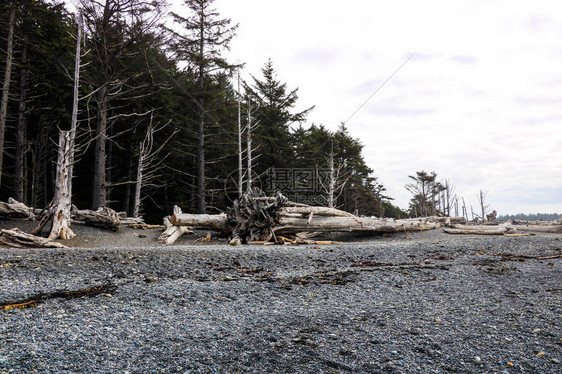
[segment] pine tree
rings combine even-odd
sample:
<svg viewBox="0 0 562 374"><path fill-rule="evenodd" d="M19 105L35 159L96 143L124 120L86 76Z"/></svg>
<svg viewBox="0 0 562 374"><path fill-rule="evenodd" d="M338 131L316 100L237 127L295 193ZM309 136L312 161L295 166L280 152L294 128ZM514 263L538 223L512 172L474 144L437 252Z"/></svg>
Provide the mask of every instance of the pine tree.
<svg viewBox="0 0 562 374"><path fill-rule="evenodd" d="M184 0L184 4L188 7L191 15L184 17L172 12L175 22L184 27L184 33L173 32L175 39L172 43L172 47L176 54L176 59L187 63L186 70L196 83L197 90L192 97L196 104L197 128L196 134L197 144L197 210L200 214L206 211L206 149L207 125L210 109L209 104L215 92L217 77L226 72L230 74L237 66L230 64L221 56L222 51L229 48L229 43L235 35L237 25L231 26L231 20L227 18L220 19L217 11L212 8L214 0Z"/></svg>
<svg viewBox="0 0 562 374"><path fill-rule="evenodd" d="M252 76L254 82L251 86L246 83L244 85L247 97L257 109L254 115L258 124L255 134L255 138L260 156L259 162L263 170L272 167L288 167L290 162L295 156L291 147L290 133L292 124L302 124L314 106L299 112L292 112L298 100L298 88L288 92L286 83L282 83L277 79L277 75L273 66L273 62L269 60L261 70L263 77L262 81Z"/></svg>

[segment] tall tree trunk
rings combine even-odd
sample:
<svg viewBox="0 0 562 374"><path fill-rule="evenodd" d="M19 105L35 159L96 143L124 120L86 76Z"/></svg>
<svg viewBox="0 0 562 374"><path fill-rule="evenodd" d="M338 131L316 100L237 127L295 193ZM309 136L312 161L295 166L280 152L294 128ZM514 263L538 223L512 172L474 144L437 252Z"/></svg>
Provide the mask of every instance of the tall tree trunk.
<svg viewBox="0 0 562 374"><path fill-rule="evenodd" d="M241 113L241 108L240 85L240 68L238 68L238 193L240 198L243 193L243 161L242 140L242 136Z"/></svg>
<svg viewBox="0 0 562 374"><path fill-rule="evenodd" d="M252 179L252 134L251 111L251 104L248 98L248 113L247 136L247 191L251 191Z"/></svg>
<svg viewBox="0 0 562 374"><path fill-rule="evenodd" d="M204 112L202 108L200 108L200 117L198 131L197 163L197 210L199 214L204 214L206 210L206 199L205 176L205 124L203 116L204 116ZM201 104L202 107L202 101Z"/></svg>
<svg viewBox="0 0 562 374"><path fill-rule="evenodd" d="M94 180L92 204L92 209L96 210L97 208L106 206L106 144L107 122L107 99L107 84L104 84L98 93L98 114L96 130L95 154L94 169Z"/></svg>
<svg viewBox="0 0 562 374"><path fill-rule="evenodd" d="M78 26L76 38L75 63L73 93L73 105L71 119L71 126L69 134L70 148L68 178L67 182L70 199L72 201L72 184L75 147L75 143L77 124L79 97L80 74L81 52L82 30L83 26L82 15L79 13L76 18Z"/></svg>
<svg viewBox="0 0 562 374"><path fill-rule="evenodd" d="M137 169L136 181L135 185L134 206L133 217L137 218L139 215L141 200L141 192L143 173L143 165L144 157L143 146L142 141L139 146L140 152L139 150L139 155Z"/></svg>
<svg viewBox="0 0 562 374"><path fill-rule="evenodd" d="M123 203L122 207L123 211L127 212L127 215L130 216L133 211L135 207L131 208L131 192L132 188L131 183L126 183L125 187L125 191L123 199ZM127 180L132 182L134 173L133 163L133 159L132 152L133 154L132 144L128 145L129 150L127 158Z"/></svg>
<svg viewBox="0 0 562 374"><path fill-rule="evenodd" d="M205 166L205 108L203 98L199 98L199 116L198 137L197 160L197 165L198 169L197 173L198 177L197 184L197 210L199 214L204 214L206 210ZM204 64L205 32L204 19L201 15L199 23L199 72L198 81L200 90L199 94L203 96L204 82Z"/></svg>
<svg viewBox="0 0 562 374"><path fill-rule="evenodd" d="M2 95L0 101L0 186L1 182L4 150L5 133L7 112L8 98L11 75L13 56L13 39L16 7L14 2L11 3L10 10L7 41L6 58L4 79L2 91Z"/></svg>
<svg viewBox="0 0 562 374"><path fill-rule="evenodd" d="M26 120L27 79L27 44L24 44L22 51L21 58L22 67L20 71L20 93L18 111L18 123L16 131L16 142L15 165L15 199L26 204L25 193L25 163L26 143L25 138L27 125Z"/></svg>
<svg viewBox="0 0 562 374"><path fill-rule="evenodd" d="M330 153L328 161L329 161L330 175L329 186L328 195L328 199L327 203L329 208L333 208L334 207L334 203L335 181L334 160L333 145Z"/></svg>
<svg viewBox="0 0 562 374"><path fill-rule="evenodd" d="M48 239L56 239L60 237L62 239L69 239L76 236L70 227L71 221L71 192L69 188L70 184L68 180L70 176L71 142L69 131L61 131L59 135L59 140L57 164L56 175L56 184L55 193L52 206L49 213L51 215L53 222L50 234Z"/></svg>
<svg viewBox="0 0 562 374"><path fill-rule="evenodd" d="M46 132L42 115L40 115L39 120L39 132L36 137L35 144L33 149L32 168L31 202L31 207L37 207L40 200L40 196L42 181L42 176L45 172L45 169L42 168L42 161L44 157L44 153L43 149L46 139Z"/></svg>

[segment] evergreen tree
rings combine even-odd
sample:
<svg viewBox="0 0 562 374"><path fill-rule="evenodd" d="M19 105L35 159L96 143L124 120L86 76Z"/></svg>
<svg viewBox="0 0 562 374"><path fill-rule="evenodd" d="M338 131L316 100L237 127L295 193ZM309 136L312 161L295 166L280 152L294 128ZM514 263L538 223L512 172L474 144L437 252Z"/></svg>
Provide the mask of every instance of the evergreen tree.
<svg viewBox="0 0 562 374"><path fill-rule="evenodd" d="M288 92L286 83L282 83L277 79L277 75L273 66L273 62L269 60L261 70L263 78L259 79L253 76L253 85L244 84L246 95L256 110L253 115L258 123L254 138L260 154L259 165L259 170L263 171L271 167L290 167L290 162L295 156L291 144L291 125L295 123L302 124L314 106L299 112L292 112L298 99L298 88Z"/></svg>
<svg viewBox="0 0 562 374"><path fill-rule="evenodd" d="M196 90L192 97L196 104L197 130L196 129L197 149L197 210L200 214L206 211L206 151L207 123L210 118L210 113L212 109L209 105L216 93L217 83L217 76L226 72L231 73L236 66L230 64L221 56L221 52L229 47L229 43L234 36L237 25L231 27L231 19L220 19L218 12L212 8L214 0L184 0L184 4L189 8L191 14L185 17L172 13L174 20L185 28L183 34L173 32L176 38L171 44L179 60L187 63L186 71L196 83Z"/></svg>

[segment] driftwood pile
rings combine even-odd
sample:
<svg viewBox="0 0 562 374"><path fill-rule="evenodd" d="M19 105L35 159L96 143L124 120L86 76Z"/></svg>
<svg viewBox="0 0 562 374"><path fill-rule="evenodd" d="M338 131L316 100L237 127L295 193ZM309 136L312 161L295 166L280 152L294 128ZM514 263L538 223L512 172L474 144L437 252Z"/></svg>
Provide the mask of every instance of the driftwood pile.
<svg viewBox="0 0 562 374"><path fill-rule="evenodd" d="M0 202L0 218L38 220L38 224L30 233L26 233L18 229L2 230L0 234L0 243L16 247L63 247L65 246L52 240L59 237L62 239L70 239L76 235L69 228L55 237L44 238L37 236L43 229L49 221L54 220L56 224L61 218L53 211L51 205L44 209L35 209L13 199L9 197L8 202ZM72 222L80 222L86 225L117 231L122 223L141 225L145 225L141 218L132 218L122 213L118 213L111 209L106 207L99 208L96 210L80 210L72 205L71 214Z"/></svg>
<svg viewBox="0 0 562 374"><path fill-rule="evenodd" d="M181 227L212 229L232 238L229 244L236 245L243 243L268 242L272 239L276 242L287 243L307 242L308 238L318 233L341 232L370 232L387 233L432 230L454 222L459 222L463 219L459 217L429 217L410 219L384 219L372 217L358 217L352 214L332 208L305 205L288 201L283 195L278 194L274 197L267 197L260 189L252 189L237 200L227 214L191 214L183 213L178 209L169 218L168 227L161 237L160 243L171 244L181 236Z"/></svg>

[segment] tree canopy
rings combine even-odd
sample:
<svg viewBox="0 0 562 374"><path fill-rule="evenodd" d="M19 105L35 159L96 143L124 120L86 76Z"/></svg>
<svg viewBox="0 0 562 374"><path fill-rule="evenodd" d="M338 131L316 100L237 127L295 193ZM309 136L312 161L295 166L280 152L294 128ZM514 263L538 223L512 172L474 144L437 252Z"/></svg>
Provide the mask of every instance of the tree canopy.
<svg viewBox="0 0 562 374"><path fill-rule="evenodd" d="M158 221L178 204L186 211L224 211L234 197L228 186L231 174L238 173L238 106L241 111L242 155L247 166L247 142L251 140L253 173L263 189L272 193L278 190L314 204L329 204L362 215L403 216L404 212L393 206L384 186L374 175L362 156L363 146L343 124L333 131L324 125L307 123L307 115L315 108L311 103L299 103L298 89L280 80L272 60L265 61L263 68L247 82L242 82L242 92L237 91L233 73L243 65L229 63L224 54L236 33L237 25L214 9L213 0L185 0L185 7L176 13L170 13L158 2L139 0L79 0L79 15L70 13L63 4L42 0L0 4L1 70L10 67L10 75L2 75L6 96L5 142L1 149L3 157L0 201L12 196L33 207L46 207L53 197L57 151L56 145L59 129L70 129L73 95L77 17L83 17L84 30L79 86L78 117L72 203L79 207L107 206L132 214L137 212L141 198L141 212L148 220ZM137 190L139 175L143 175L140 195ZM142 163L145 173L137 173ZM6 47L10 39L11 56Z"/></svg>

